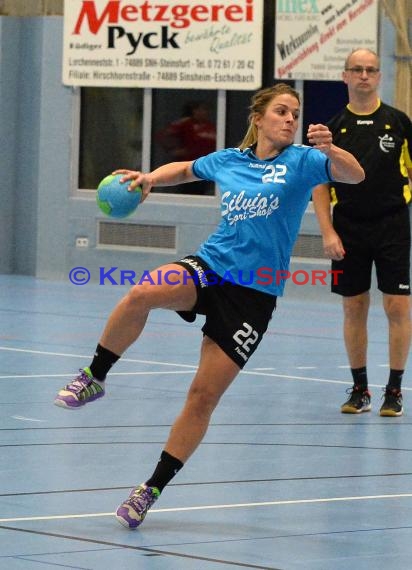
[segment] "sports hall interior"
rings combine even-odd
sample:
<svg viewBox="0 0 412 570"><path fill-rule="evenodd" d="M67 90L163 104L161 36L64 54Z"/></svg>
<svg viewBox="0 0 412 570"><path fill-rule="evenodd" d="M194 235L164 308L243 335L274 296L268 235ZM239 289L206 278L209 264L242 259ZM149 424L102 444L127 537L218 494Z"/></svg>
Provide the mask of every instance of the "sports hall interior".
<svg viewBox="0 0 412 570"><path fill-rule="evenodd" d="M134 270L138 274L190 253L213 230L219 219L218 196L156 192L126 222L105 217L96 207L94 183L117 167L149 169L167 158L156 143L155 133L194 96L186 90L132 89L67 87L62 83L63 1L0 1L0 200L0 569L9 570L83 569L222 570L233 568L277 570L380 570L391 568L410 570L412 553L412 402L409 366L404 383L405 415L395 419L377 415L388 370L387 329L379 292L373 286L368 354L372 412L359 415L341 415L339 407L352 383L343 341L341 303L321 281L312 286L289 282L259 350L223 397L201 447L164 492L139 530L131 533L116 522L113 513L130 489L150 474L196 370L201 339L201 319L190 325L170 311L153 311L141 340L131 347L108 377L107 397L81 410L67 411L52 405L56 391L89 362L108 314L130 285L121 281L121 270ZM197 90L195 94L208 104L217 126L217 147L237 146L246 128L250 91ZM297 142L304 142L305 129L310 122L324 122L345 103L346 91L340 82L298 81L293 83L302 95L302 121ZM397 30L391 17L380 5L378 43L382 72L381 99L398 106ZM313 208L309 203L292 259L291 271L329 270ZM273 2L265 1L264 49L273 51ZM87 268L92 278L86 285L74 285L68 276L75 267ZM101 282L102 269L116 268L113 281ZM268 62L261 82L270 84L273 67Z"/></svg>

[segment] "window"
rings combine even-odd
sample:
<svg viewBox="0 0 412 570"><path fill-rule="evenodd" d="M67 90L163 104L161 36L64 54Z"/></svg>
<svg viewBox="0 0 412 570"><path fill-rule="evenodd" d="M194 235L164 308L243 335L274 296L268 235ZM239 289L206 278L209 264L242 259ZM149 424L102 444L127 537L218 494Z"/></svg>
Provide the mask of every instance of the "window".
<svg viewBox="0 0 412 570"><path fill-rule="evenodd" d="M142 155L143 89L117 88L81 88L80 136L78 188L83 189L95 189L102 178L118 168L141 169Z"/></svg>
<svg viewBox="0 0 412 570"><path fill-rule="evenodd" d="M250 101L254 91L227 91L226 108L227 108L225 144L226 147L238 147L242 141L246 133L248 126L248 118Z"/></svg>
<svg viewBox="0 0 412 570"><path fill-rule="evenodd" d="M152 135L151 158L151 169L172 161L191 160L216 150L216 125L217 91L201 90L163 90L159 89L153 91ZM215 195L214 183L206 181L183 184L179 186L156 188L154 192L196 195Z"/></svg>
<svg viewBox="0 0 412 570"><path fill-rule="evenodd" d="M347 87L343 82L329 81L304 81L303 86L304 90L302 123L303 143L308 144L306 134L310 123L321 123L326 124L329 120L347 104Z"/></svg>

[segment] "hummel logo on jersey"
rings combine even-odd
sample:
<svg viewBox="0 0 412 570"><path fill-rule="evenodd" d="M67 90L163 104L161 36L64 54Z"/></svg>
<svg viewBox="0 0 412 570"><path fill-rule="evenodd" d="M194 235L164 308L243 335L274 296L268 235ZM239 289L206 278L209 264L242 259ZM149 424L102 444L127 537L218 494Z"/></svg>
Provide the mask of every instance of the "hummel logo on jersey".
<svg viewBox="0 0 412 570"><path fill-rule="evenodd" d="M267 164L266 162L260 163L254 163L250 162L248 166L249 168L258 169L263 169L265 173L262 177L262 183L278 183L282 184L286 183L285 176L287 172L287 166L283 164Z"/></svg>
<svg viewBox="0 0 412 570"><path fill-rule="evenodd" d="M260 169L264 169L266 167L266 163L249 163L249 168Z"/></svg>

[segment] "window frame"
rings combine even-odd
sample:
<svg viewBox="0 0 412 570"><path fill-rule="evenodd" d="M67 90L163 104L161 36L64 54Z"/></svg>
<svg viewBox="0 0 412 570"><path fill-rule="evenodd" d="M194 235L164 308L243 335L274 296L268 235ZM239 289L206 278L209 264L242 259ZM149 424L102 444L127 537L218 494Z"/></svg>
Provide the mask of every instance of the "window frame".
<svg viewBox="0 0 412 570"><path fill-rule="evenodd" d="M73 87L72 141L71 150L72 155L70 176L71 180L72 197L83 199L95 199L96 188L80 188L78 184L79 177L80 155L81 109L81 87ZM143 88L142 144L142 170L146 172L150 171L151 155L153 106L153 98L154 88ZM218 205L220 201L218 191L215 187L215 193L211 196L185 195L157 192L150 195L151 202L160 204L167 203L182 204L194 206L201 206ZM226 116L226 90L216 90L217 104L216 121L217 125L217 136L216 149L225 148Z"/></svg>

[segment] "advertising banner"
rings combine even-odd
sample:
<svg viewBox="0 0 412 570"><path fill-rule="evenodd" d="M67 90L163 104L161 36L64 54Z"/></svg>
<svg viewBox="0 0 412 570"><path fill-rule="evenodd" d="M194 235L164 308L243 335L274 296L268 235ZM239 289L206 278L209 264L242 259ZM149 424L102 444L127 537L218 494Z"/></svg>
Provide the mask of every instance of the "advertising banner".
<svg viewBox="0 0 412 570"><path fill-rule="evenodd" d="M263 0L64 0L63 83L67 85L84 86L219 89L248 90L259 88L261 84L262 62Z"/></svg>
<svg viewBox="0 0 412 570"><path fill-rule="evenodd" d="M275 79L312 80L341 80L345 57L354 49L363 47L377 51L378 0L276 0L275 53Z"/></svg>

